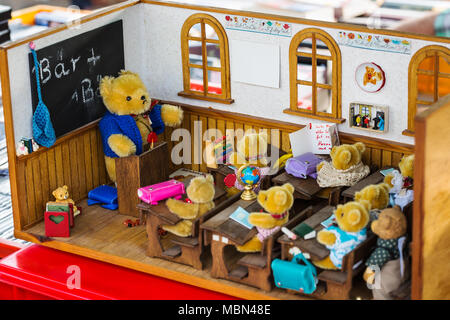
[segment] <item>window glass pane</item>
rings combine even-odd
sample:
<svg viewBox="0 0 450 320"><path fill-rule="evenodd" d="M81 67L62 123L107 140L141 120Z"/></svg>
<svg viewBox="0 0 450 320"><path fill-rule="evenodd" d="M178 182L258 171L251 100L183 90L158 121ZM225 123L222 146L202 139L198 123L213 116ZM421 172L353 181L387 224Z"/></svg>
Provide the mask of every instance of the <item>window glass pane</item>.
<svg viewBox="0 0 450 320"><path fill-rule="evenodd" d="M205 23L205 27L206 39L210 39L217 40L219 39L218 36L213 27L212 28L209 24Z"/></svg>
<svg viewBox="0 0 450 320"><path fill-rule="evenodd" d="M220 61L220 48L219 44L207 43L207 62L208 66L219 67L221 66Z"/></svg>
<svg viewBox="0 0 450 320"><path fill-rule="evenodd" d="M418 69L420 70L431 71L435 70L434 69L435 63L435 57L433 56L425 58L419 63Z"/></svg>
<svg viewBox="0 0 450 320"><path fill-rule="evenodd" d="M316 53L319 55L328 56L332 56L330 51L328 48L328 47L323 41L316 39L316 45L317 49Z"/></svg>
<svg viewBox="0 0 450 320"><path fill-rule="evenodd" d="M332 85L332 61L330 60L318 60L317 63L317 83Z"/></svg>
<svg viewBox="0 0 450 320"><path fill-rule="evenodd" d="M419 74L418 76L417 74L418 83L417 81L418 89L418 94L417 98L418 100L427 101L434 101L434 76L430 75L423 75Z"/></svg>
<svg viewBox="0 0 450 320"><path fill-rule="evenodd" d="M309 64L307 63L299 63L297 66L297 79L300 80L308 81L312 81L312 68L311 61ZM310 61L312 60L310 59L308 60Z"/></svg>
<svg viewBox="0 0 450 320"><path fill-rule="evenodd" d="M193 25L190 30L189 32L189 36L194 37L201 37L201 25L202 24L198 23L194 25Z"/></svg>
<svg viewBox="0 0 450 320"><path fill-rule="evenodd" d="M199 41L194 41L190 40L189 43L189 63L191 64L202 65L202 43Z"/></svg>
<svg viewBox="0 0 450 320"><path fill-rule="evenodd" d="M208 69L208 93L219 94L223 93L222 92L221 83L221 72L213 71L209 71Z"/></svg>
<svg viewBox="0 0 450 320"><path fill-rule="evenodd" d="M439 80L438 87L439 97L441 97L445 96L450 93L450 57L446 57L448 58L446 59L442 57L439 57L439 73L447 75L444 77L440 77Z"/></svg>
<svg viewBox="0 0 450 320"><path fill-rule="evenodd" d="M195 68L190 68L190 90L204 92L203 83L203 69Z"/></svg>
<svg viewBox="0 0 450 320"><path fill-rule="evenodd" d="M312 86L300 85L297 86L298 90L298 102L297 106L299 109L312 110Z"/></svg>
<svg viewBox="0 0 450 320"><path fill-rule="evenodd" d="M310 38L303 40L300 44L297 50L297 52L309 53L312 54L312 39Z"/></svg>
<svg viewBox="0 0 450 320"><path fill-rule="evenodd" d="M332 108L331 104L332 100L331 95L331 90L321 88L317 88L317 112L326 113L332 113Z"/></svg>

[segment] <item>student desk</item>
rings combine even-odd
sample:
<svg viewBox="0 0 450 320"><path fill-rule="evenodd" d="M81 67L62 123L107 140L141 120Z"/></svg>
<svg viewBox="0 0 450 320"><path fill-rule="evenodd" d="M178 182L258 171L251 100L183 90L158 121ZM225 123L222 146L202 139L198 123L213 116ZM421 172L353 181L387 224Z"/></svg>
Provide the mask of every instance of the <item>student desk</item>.
<svg viewBox="0 0 450 320"><path fill-rule="evenodd" d="M277 185L282 185L286 183L289 183L293 185L295 190L294 193L294 198L298 199L307 200L312 200L316 198L328 199L328 205L337 205L339 201L341 187L327 188L321 188L315 179L308 177L305 179L295 177L291 175L286 172L284 172L279 175L273 178L272 182Z"/></svg>
<svg viewBox="0 0 450 320"><path fill-rule="evenodd" d="M211 276L217 278L222 278L260 288L265 291L271 291L273 284L271 266L272 260L279 256L280 251L275 248L277 238L281 235L281 231L276 232L264 240L261 252L255 253L240 253L236 254L232 257L227 257L226 252L226 247L229 246L243 245L258 233L256 228L248 229L228 217L240 206L249 212L258 212L262 209L257 201L251 201L239 200L199 226L205 231L205 239L211 243L212 263ZM296 214L291 209L289 222L285 226L289 228L298 223L307 216L309 210L304 210Z"/></svg>
<svg viewBox="0 0 450 320"><path fill-rule="evenodd" d="M141 203L137 205L142 217L146 222L146 227L148 239L147 255L151 257L156 257L188 265L200 270L204 267L200 257L203 252L204 247L202 234L199 230L199 225L219 211L238 199L240 194L229 198L223 188L216 186L214 199L216 207L207 213L193 221L191 237L181 237L171 234L168 235L167 239L162 239L160 232L160 226L165 224L174 225L183 220L175 214L171 213L163 201L159 202L158 205L150 205L146 203ZM183 182L187 188L192 178L186 178Z"/></svg>
<svg viewBox="0 0 450 320"><path fill-rule="evenodd" d="M344 203L353 200L354 198L355 193L360 191L361 190L365 187L372 184L378 184L384 181L384 176L380 171L382 170L379 170L374 173L359 181L358 183L342 192L342 195L344 199Z"/></svg>

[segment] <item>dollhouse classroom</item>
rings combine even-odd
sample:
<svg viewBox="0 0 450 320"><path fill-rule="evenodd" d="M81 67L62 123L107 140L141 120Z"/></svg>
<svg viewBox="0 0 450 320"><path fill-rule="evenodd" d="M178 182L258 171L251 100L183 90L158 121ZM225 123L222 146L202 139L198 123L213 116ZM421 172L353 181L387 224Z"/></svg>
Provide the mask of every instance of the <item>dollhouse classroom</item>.
<svg viewBox="0 0 450 320"><path fill-rule="evenodd" d="M448 264L450 260L450 175L450 155L450 39L301 18L162 1L130 0L98 10L77 20L0 46L1 79L13 210L15 238L244 299L450 299Z"/></svg>

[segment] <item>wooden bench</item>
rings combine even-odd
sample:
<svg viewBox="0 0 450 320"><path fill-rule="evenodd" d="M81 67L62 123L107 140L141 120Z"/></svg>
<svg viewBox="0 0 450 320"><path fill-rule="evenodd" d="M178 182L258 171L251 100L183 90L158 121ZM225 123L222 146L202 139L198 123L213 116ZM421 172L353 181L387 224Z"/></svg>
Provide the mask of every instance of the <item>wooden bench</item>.
<svg viewBox="0 0 450 320"><path fill-rule="evenodd" d="M137 204L137 207L140 211L142 216L145 217L147 234L148 238L147 255L151 257L156 257L183 264L189 265L199 270L203 269L204 263L200 257L205 250L205 243L202 232L199 231L199 225L227 207L240 198L240 193L229 198L225 191L216 185L216 192L214 200L216 207L197 219L194 219L192 225L192 237L181 237L170 234L167 239L163 239L160 233L160 227L165 224L174 225L183 220L169 211L164 201L154 206L144 203Z"/></svg>

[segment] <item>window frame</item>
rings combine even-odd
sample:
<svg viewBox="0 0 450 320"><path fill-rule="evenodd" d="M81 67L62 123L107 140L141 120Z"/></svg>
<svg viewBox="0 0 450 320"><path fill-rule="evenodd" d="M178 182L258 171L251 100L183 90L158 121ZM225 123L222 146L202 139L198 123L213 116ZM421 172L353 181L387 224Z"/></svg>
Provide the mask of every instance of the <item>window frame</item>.
<svg viewBox="0 0 450 320"><path fill-rule="evenodd" d="M443 46L435 45L429 45L431 46L426 46L418 50L410 60L408 74L408 117L407 128L401 134L414 137L415 133L415 117L417 113L417 104L431 105L435 103L439 100L438 87L439 77L439 56L450 59L450 49ZM433 75L434 87L433 102L418 100L418 74ZM434 70L430 73L418 69L420 64L427 58L435 56L434 66Z"/></svg>
<svg viewBox="0 0 450 320"><path fill-rule="evenodd" d="M290 107L282 112L298 116L307 117L335 123L342 123L346 120L342 118L341 103L341 53L339 47L332 37L326 32L320 29L314 28L308 28L300 31L292 38L289 50L290 96ZM331 85L317 83L317 59L328 60L332 61L332 80ZM317 88L331 89L331 97L332 113L327 113L316 111L317 105ZM298 108L298 85L307 85L312 87L312 110L307 110ZM312 61L312 82L297 79L298 75L298 56L309 57ZM311 53L297 52L299 45L307 38L312 38L312 49ZM316 45L318 39L327 45L329 52L330 50L331 57L316 54L317 47Z"/></svg>
<svg viewBox="0 0 450 320"><path fill-rule="evenodd" d="M229 63L229 54L228 39L225 30L217 19L207 14L199 13L187 18L182 27L181 32L181 48L182 58L183 80L183 90L177 94L183 97L210 101L219 103L230 104L235 101L231 99ZM189 41L196 41L201 42L202 48L202 57L203 83L204 92L191 90L190 85L190 70L194 65L190 64L189 55ZM207 65L207 49L206 47L208 43L218 44L220 49L220 67L212 67ZM208 93L208 71L215 71L221 73L221 84L222 94L218 94ZM215 31L218 39L207 39L205 32L205 24L208 24ZM201 24L201 37L193 37L189 35L191 28L197 24Z"/></svg>

